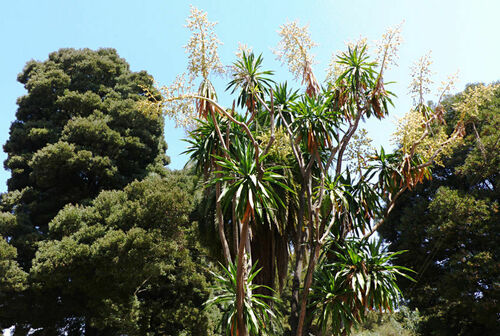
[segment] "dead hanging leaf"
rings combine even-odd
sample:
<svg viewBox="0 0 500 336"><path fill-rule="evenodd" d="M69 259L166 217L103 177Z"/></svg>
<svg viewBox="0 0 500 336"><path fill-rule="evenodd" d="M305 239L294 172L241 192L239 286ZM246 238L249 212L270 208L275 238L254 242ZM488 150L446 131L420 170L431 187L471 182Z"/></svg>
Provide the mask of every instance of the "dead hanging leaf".
<svg viewBox="0 0 500 336"><path fill-rule="evenodd" d="M426 177L431 178L430 173L429 175L428 167L423 167L418 169L412 168L411 163L411 156L407 156L403 159L403 163L401 171L403 178L400 184L402 187L405 183L407 188L411 190L417 185L422 182L423 182Z"/></svg>
<svg viewBox="0 0 500 336"><path fill-rule="evenodd" d="M465 136L466 133L465 124L463 121L458 121L456 127L455 126L455 131L457 135L457 136L461 137Z"/></svg>
<svg viewBox="0 0 500 336"><path fill-rule="evenodd" d="M394 185L399 181L399 186L401 187L403 184L399 174L395 172L394 171L391 175L391 177L392 181L397 182ZM384 183L384 192L386 192L388 190Z"/></svg>
<svg viewBox="0 0 500 336"><path fill-rule="evenodd" d="M408 155L406 155L403 160L402 168L401 171L404 178L404 182L406 183L406 187L411 190L418 182L420 180L419 176L419 172L412 172L411 161L411 157Z"/></svg>
<svg viewBox="0 0 500 336"><path fill-rule="evenodd" d="M249 99L247 99L245 104L246 104L248 110L253 114L255 110L256 104L256 102L252 94Z"/></svg>
<svg viewBox="0 0 500 336"><path fill-rule="evenodd" d="M316 152L318 148L318 144L315 137L314 136L312 131L309 131L308 133L308 137L307 146L310 153L316 153Z"/></svg>
<svg viewBox="0 0 500 336"><path fill-rule="evenodd" d="M384 117L384 114L381 108L379 100L377 97L372 97L371 102L370 102L374 111L377 116L381 118Z"/></svg>
<svg viewBox="0 0 500 336"><path fill-rule="evenodd" d="M210 102L200 99L198 99L196 103L196 109L199 117L205 119L207 119L208 115L211 115L214 110L212 105Z"/></svg>
<svg viewBox="0 0 500 336"><path fill-rule="evenodd" d="M302 84L306 84L306 93L309 97L313 97L317 96L320 92L320 87L315 77L311 67L309 63L306 63L304 67Z"/></svg>
<svg viewBox="0 0 500 336"><path fill-rule="evenodd" d="M364 261L362 262L361 263L361 267L364 274L367 274L368 272L367 268Z"/></svg>
<svg viewBox="0 0 500 336"><path fill-rule="evenodd" d="M437 120L438 120L439 123L446 125L446 122L444 118L445 111L443 107L440 105L438 105L435 110L434 112Z"/></svg>
<svg viewBox="0 0 500 336"><path fill-rule="evenodd" d="M336 98L337 102L339 108L344 107L347 102L347 91L345 87L345 82L343 79L341 83L340 83L335 91Z"/></svg>
<svg viewBox="0 0 500 336"><path fill-rule="evenodd" d="M378 79L374 89L372 92L370 102L375 112L378 117L383 118L384 116L384 111L383 111L380 103L380 99L387 95L383 84L383 80L381 76Z"/></svg>
<svg viewBox="0 0 500 336"><path fill-rule="evenodd" d="M380 76L377 81L377 83L372 93L373 96L384 96L386 95L386 91L383 82L383 78L384 77Z"/></svg>

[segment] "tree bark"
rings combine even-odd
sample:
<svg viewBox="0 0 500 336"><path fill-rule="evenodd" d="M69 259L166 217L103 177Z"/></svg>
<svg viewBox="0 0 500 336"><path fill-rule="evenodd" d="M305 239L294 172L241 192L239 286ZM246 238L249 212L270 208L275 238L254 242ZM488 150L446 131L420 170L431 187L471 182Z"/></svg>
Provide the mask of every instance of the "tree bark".
<svg viewBox="0 0 500 336"><path fill-rule="evenodd" d="M297 331L299 317L300 297L300 292L301 276L303 268L304 248L303 246L298 246L298 249L296 251L296 260L294 272L292 281L292 285L291 310L289 318L289 322L291 329L291 335L296 335Z"/></svg>
<svg viewBox="0 0 500 336"><path fill-rule="evenodd" d="M233 249L234 257L236 260L238 253L238 240L240 229L241 226L239 221L236 216L236 210L235 206L236 206L235 200L233 197L232 208L232 212L233 232Z"/></svg>
<svg viewBox="0 0 500 336"><path fill-rule="evenodd" d="M223 249L224 260L227 267L231 262L231 256L229 246L225 235L222 211L220 201L219 203L219 198L221 194L221 186L220 182L216 182L216 214L218 225L218 230L219 236Z"/></svg>
<svg viewBox="0 0 500 336"><path fill-rule="evenodd" d="M291 308L289 319L289 323L291 328L291 335L296 335L298 325L300 301L300 292L301 278L303 267L303 261L305 253L304 239L305 237L305 231L303 231L304 225L304 209L305 203L304 194L301 192L299 196L298 225L295 240L295 267L292 282L292 293L290 306Z"/></svg>
<svg viewBox="0 0 500 336"><path fill-rule="evenodd" d="M249 223L251 212L251 207L248 203L243 217L240 240L239 243L237 263L237 276L236 281L237 285L236 296L237 320L237 324L238 336L248 336L248 333L243 314L243 310L245 295L245 273L246 269L245 264L245 251L248 239L249 231Z"/></svg>
<svg viewBox="0 0 500 336"><path fill-rule="evenodd" d="M302 336L303 332L306 314L307 306L307 301L310 287L312 283L313 275L316 264L319 257L321 246L317 241L314 246L313 252L311 255L305 280L300 303L301 305L296 336Z"/></svg>

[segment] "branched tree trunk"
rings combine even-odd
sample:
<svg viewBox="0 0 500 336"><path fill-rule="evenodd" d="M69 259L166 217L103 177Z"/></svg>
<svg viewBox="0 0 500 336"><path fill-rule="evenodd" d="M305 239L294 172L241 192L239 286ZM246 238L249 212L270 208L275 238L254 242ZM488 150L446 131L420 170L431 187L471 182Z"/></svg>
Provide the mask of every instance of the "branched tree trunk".
<svg viewBox="0 0 500 336"><path fill-rule="evenodd" d="M307 301L309 293L309 290L312 284L314 270L320 254L321 246L319 242L315 242L313 252L311 255L306 276L304 283L304 287L302 291L300 311L296 336L302 336L303 332L306 314L307 306Z"/></svg>
<svg viewBox="0 0 500 336"><path fill-rule="evenodd" d="M291 329L291 335L295 335L297 332L298 321L299 317L300 297L301 278L303 267L303 261L305 254L304 237L305 239L305 230L303 230L304 224L304 209L305 203L304 194L300 192L299 196L298 223L294 246L295 246L295 257L296 257L292 283L291 310L289 318L289 322Z"/></svg>
<svg viewBox="0 0 500 336"><path fill-rule="evenodd" d="M236 204L234 199L233 198L232 207L232 213L233 233L234 257L236 258L238 254L238 240L240 229L241 224L240 226L239 220L237 220L236 211Z"/></svg>
<svg viewBox="0 0 500 336"><path fill-rule="evenodd" d="M237 280L236 278L237 286L236 298L237 314L237 324L238 336L248 336L248 332L247 327L245 323L243 313L245 294L245 280L246 266L244 261L245 259L245 251L248 239L249 233L249 223L252 209L248 203L246 209L242 222L242 227L241 231L238 251L237 266Z"/></svg>
<svg viewBox="0 0 500 336"><path fill-rule="evenodd" d="M219 237L223 248L224 260L227 267L231 262L231 256L229 246L225 235L224 228L223 216L221 206L219 199L221 192L221 185L219 181L216 185L216 213L218 228Z"/></svg>

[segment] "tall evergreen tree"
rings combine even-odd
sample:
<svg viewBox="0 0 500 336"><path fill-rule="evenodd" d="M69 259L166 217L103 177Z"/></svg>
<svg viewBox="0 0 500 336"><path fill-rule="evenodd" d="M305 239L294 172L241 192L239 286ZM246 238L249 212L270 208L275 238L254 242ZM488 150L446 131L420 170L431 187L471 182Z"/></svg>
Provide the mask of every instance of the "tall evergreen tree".
<svg viewBox="0 0 500 336"><path fill-rule="evenodd" d="M3 147L8 156L4 167L12 172L8 185L10 202L2 202L3 210L16 214L17 222L13 232L1 232L11 238L11 245L18 247L21 265L28 267L34 252L34 242L47 232L47 224L65 204L86 202L95 197L101 190L120 188L137 178L141 178L158 165L163 165L169 161L164 154L166 147L163 137L163 122L158 118L147 116L136 110L137 100L144 99L141 87L150 87L153 79L145 72L132 72L126 62L112 49L88 50L62 49L51 54L45 62L29 61L17 79L28 90L27 94L19 98L16 119L12 124L9 139Z"/></svg>
<svg viewBox="0 0 500 336"><path fill-rule="evenodd" d="M7 327L23 314L21 320L29 322L31 312L40 309L47 317L51 316L50 307L36 301L32 279L28 276L37 247L46 243L55 237L49 231L49 223L66 204L88 204L103 190L119 189L136 179L143 179L149 172L161 170L169 161L165 154L166 144L163 138L163 122L161 118L143 114L137 110L138 101L144 100L143 87L152 87L152 78L145 71L132 72L124 59L120 58L114 49L88 50L62 49L50 54L46 61L29 61L18 77L18 81L26 87L27 94L19 98L16 119L11 125L10 136L4 147L8 157L4 164L12 174L8 182L8 193L4 194L0 203L0 223L2 272L1 297L7 297L0 306L0 327ZM28 281L17 286L9 286L9 274Z"/></svg>
<svg viewBox="0 0 500 336"><path fill-rule="evenodd" d="M466 128L467 133L464 141L444 163L443 167L434 170L433 179L404 194L397 203L389 221L381 229L382 236L390 242L392 250L409 250L399 258L399 263L418 271L416 283L402 281L402 289L411 306L419 308L424 317L422 331L424 335L496 335L500 327L498 316L500 270L498 266L500 254L500 211L500 181L499 177L500 167L500 89L497 85L494 98L483 105L475 107L477 112ZM474 86L470 86L465 92L449 98L445 103L447 121L450 128L456 123L461 105L468 101L473 104Z"/></svg>

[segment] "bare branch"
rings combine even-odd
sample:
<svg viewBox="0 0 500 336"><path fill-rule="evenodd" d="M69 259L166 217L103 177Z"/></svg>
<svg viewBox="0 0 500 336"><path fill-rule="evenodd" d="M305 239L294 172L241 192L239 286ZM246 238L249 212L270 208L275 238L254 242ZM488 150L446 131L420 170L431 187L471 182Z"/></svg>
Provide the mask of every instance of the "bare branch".
<svg viewBox="0 0 500 336"><path fill-rule="evenodd" d="M271 102L270 117L270 121L271 133L269 141L263 153L263 156L267 155L272 146L273 143L275 139L275 131L274 112L274 103L273 92L271 88Z"/></svg>
<svg viewBox="0 0 500 336"><path fill-rule="evenodd" d="M286 120L283 116L281 109L278 109L280 116L284 123L289 136L292 149L292 150L297 161L300 169L303 176L305 175L305 170L303 158L300 148L296 145L295 137L290 127L290 126Z"/></svg>
<svg viewBox="0 0 500 336"><path fill-rule="evenodd" d="M387 209L385 212L384 217L378 222L374 225L370 231L363 236L363 240L365 240L369 238L373 233L377 231L380 226L385 222L388 217L388 216L392 211L395 205L396 201L407 188L405 185L403 188L398 191L395 196L391 199Z"/></svg>
<svg viewBox="0 0 500 336"><path fill-rule="evenodd" d="M340 143L340 150L338 154L337 161L336 172L336 176L339 176L341 172L342 166L342 162L343 154L350 140L350 139L355 132L357 128L363 112L364 111L358 110L358 114L356 118L354 123L349 128L342 139Z"/></svg>

